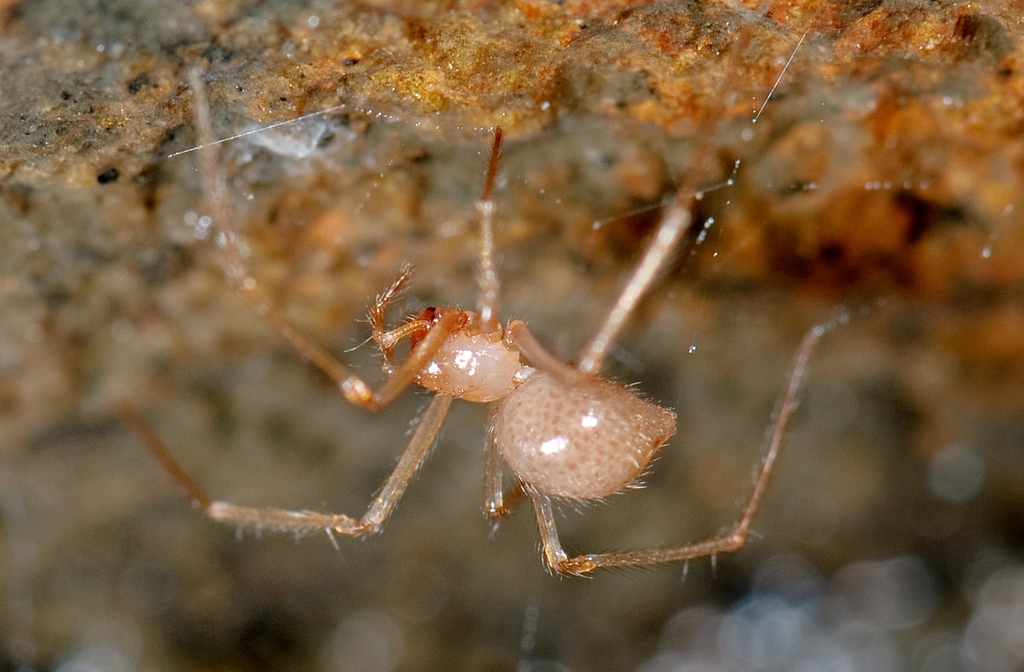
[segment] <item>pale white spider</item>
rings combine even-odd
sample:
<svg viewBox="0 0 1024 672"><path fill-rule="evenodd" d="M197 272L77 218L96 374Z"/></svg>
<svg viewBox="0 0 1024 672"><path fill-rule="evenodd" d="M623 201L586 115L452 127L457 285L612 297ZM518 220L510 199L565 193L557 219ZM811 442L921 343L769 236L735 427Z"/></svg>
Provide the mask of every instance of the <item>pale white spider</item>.
<svg viewBox="0 0 1024 672"><path fill-rule="evenodd" d="M336 382L346 400L374 411L387 405L412 382L436 392L390 478L362 516L248 507L210 499L129 408L125 412L153 452L210 518L237 526L302 533L321 529L331 536L372 534L380 529L425 458L454 397L492 405L487 433L485 479L486 514L498 520L524 495L533 502L547 565L556 573L580 575L601 567L633 566L680 561L736 550L744 543L768 483L811 350L826 328L819 326L809 331L801 344L750 495L733 527L718 536L669 548L567 556L559 541L552 506L553 499L595 500L617 493L634 483L675 430L675 413L597 375L612 343L691 223L692 180L684 184L664 213L649 246L597 334L582 351L575 366L563 364L539 345L521 321L513 320L504 328L497 318L499 282L493 259L494 184L502 138L501 129L495 131L483 194L477 204L482 236L480 259L481 292L477 311L435 307L392 330L384 329L384 309L410 277L407 267L369 310L373 338L381 349L387 380L376 391L297 330L269 304L246 267L227 227L230 216L223 175L215 154L204 87L197 72L191 78L202 157L202 168L213 215L213 226L221 233L230 277L250 303L302 354ZM502 485L503 460L518 478L514 488L506 493ZM394 347L408 337L412 348L405 361L395 362ZM705 140L697 162L708 148Z"/></svg>

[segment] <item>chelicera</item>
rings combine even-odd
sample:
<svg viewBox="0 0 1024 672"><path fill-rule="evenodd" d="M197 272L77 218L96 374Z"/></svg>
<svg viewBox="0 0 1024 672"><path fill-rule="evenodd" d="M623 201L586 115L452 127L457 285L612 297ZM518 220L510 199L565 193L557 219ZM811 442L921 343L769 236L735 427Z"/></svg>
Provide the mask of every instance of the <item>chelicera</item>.
<svg viewBox="0 0 1024 672"><path fill-rule="evenodd" d="M381 350L386 381L376 390L307 338L274 309L251 276L227 226L231 215L213 143L204 87L197 72L190 77L202 152L202 168L215 228L219 231L230 277L247 301L301 354L331 378L348 401L374 411L387 405L406 387L414 383L436 392L395 469L363 516L249 507L211 499L184 471L132 410L126 412L152 451L209 517L241 527L302 533L321 530L331 535L367 535L379 531L423 462L454 398L491 405L486 442L485 479L485 512L497 521L522 499L529 499L534 507L547 566L560 574L582 575L601 567L637 566L680 561L736 550L743 545L765 492L811 351L825 329L815 326L802 341L749 497L732 529L712 538L673 547L568 556L559 541L552 504L556 500L590 501L608 497L633 485L676 429L675 413L599 376L602 363L616 337L690 225L694 183L685 183L664 213L649 246L600 329L572 365L562 363L540 345L521 320L512 320L504 327L498 319L499 280L493 259L495 206L492 196L502 142L501 129L495 132L482 196L477 203L481 234L479 304L475 311L437 306L389 331L384 325L384 310L407 283L411 269L405 268L368 310L373 338ZM516 483L507 492L503 483L504 463L515 473ZM396 361L395 348L407 338L411 349L404 361Z"/></svg>

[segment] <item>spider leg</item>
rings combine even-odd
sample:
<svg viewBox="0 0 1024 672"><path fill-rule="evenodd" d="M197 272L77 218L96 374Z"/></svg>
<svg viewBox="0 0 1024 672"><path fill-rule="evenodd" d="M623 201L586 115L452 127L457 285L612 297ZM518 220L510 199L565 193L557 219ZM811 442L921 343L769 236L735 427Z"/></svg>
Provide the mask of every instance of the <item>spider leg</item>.
<svg viewBox="0 0 1024 672"><path fill-rule="evenodd" d="M499 520L509 515L522 499L525 493L522 482L517 479L515 486L509 492L504 490L503 478L504 466L502 458L491 431L487 431L485 455L485 513L496 525ZM491 414L495 411L497 405L492 405ZM488 429L493 425L488 421Z"/></svg>
<svg viewBox="0 0 1024 672"><path fill-rule="evenodd" d="M532 366L553 376L568 385L578 382L583 377L591 375L560 361L540 344L521 320L511 320L506 329L506 338L519 350L526 362Z"/></svg>
<svg viewBox="0 0 1024 672"><path fill-rule="evenodd" d="M676 195L663 214L650 243L617 300L608 313L599 330L581 352L577 364L577 369L585 374L597 375L616 338L644 296L663 270L693 221L692 204L698 199L697 188L699 180L698 171L692 169L677 190ZM691 166L698 167L705 165L711 154L717 128L726 115L731 94L719 98L697 133L699 139ZM731 71L740 68L740 57L751 37L750 29L741 31L738 39L731 49ZM726 81L736 81L732 72Z"/></svg>
<svg viewBox="0 0 1024 672"><path fill-rule="evenodd" d="M811 351L830 325L818 325L811 329L804 337L798 350L785 392L781 400L775 420L770 431L768 445L755 478L752 490L739 518L729 530L711 538L670 548L652 548L633 551L587 554L569 557L560 544L550 498L531 489L528 493L533 501L546 562L553 571L561 574L582 575L603 567L640 566L688 560L737 550L745 543L755 516L759 509L778 455L787 424L798 404L796 399Z"/></svg>
<svg viewBox="0 0 1024 672"><path fill-rule="evenodd" d="M231 216L224 175L218 164L205 88L198 68L189 72L190 86L193 92L195 120L200 142L201 169L207 198L212 211L212 224L225 254L228 275L242 297L297 351L332 379L349 402L375 411L386 406L408 385L415 379L436 353L455 326L455 318L441 319L430 328L429 332L401 365L397 366L384 384L376 391L322 348L313 342L273 307L248 269L243 256L228 225ZM375 303L376 312L381 315L385 304L397 293L408 278L409 272L407 267ZM375 337L386 338L387 334L374 333Z"/></svg>
<svg viewBox="0 0 1024 672"><path fill-rule="evenodd" d="M440 316L436 322L428 326L418 322L381 334L380 338L386 342L426 329L427 333L401 364L394 366L388 352L385 356L385 365L389 371L389 376L379 388L374 390L364 381L322 348L314 343L267 302L252 278L245 272L245 280L239 283L242 295L256 310L302 357L310 361L325 374L335 382L345 399L354 404L376 411L390 404L424 370L457 325L458 315L453 313Z"/></svg>
<svg viewBox="0 0 1024 672"><path fill-rule="evenodd" d="M122 406L122 414L172 476L186 491L195 504L214 520L260 531L266 529L303 534L314 531L323 530L333 537L334 533L349 535L373 534L379 530L401 497L412 477L422 464L432 445L452 401L451 395L438 394L432 400L392 473L365 513L358 519L342 514L249 507L222 501L213 501L178 463L132 407L126 404Z"/></svg>
<svg viewBox="0 0 1024 672"><path fill-rule="evenodd" d="M480 293L479 309L481 328L484 333L495 333L501 328L497 316L499 304L498 296L500 284L494 260L494 218L496 207L492 196L504 133L500 127L495 128L489 159L484 191L477 203L477 210L480 216L481 234L481 247L479 264L480 270Z"/></svg>

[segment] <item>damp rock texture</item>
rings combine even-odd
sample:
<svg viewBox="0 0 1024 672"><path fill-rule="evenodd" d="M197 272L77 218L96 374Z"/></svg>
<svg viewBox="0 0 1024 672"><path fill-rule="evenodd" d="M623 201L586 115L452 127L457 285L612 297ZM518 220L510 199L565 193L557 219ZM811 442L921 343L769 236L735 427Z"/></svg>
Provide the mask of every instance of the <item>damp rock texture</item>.
<svg viewBox="0 0 1024 672"><path fill-rule="evenodd" d="M1007 0L928 2L894 0L393 2L0 0L0 669L632 670L723 669L1020 670L1024 593L1024 28L1021 4ZM415 278L390 315L394 323L431 305L472 308L477 294L475 201L483 189L490 129L501 124L507 137L495 192L502 315L523 319L550 350L569 362L594 333L673 195L698 190L692 232L617 344L604 373L676 412L678 429L636 490L559 512L563 543L579 553L669 545L713 534L736 518L800 336L814 323L836 322L814 354L798 411L750 543L732 555L681 565L563 581L544 572L531 512L524 508L494 531L481 513L485 407L456 403L430 459L379 536L363 540L240 535L199 515L116 411L130 402L212 497L240 504L361 514L394 464L427 397L413 390L377 416L352 408L239 297L225 274L196 162L192 69L205 81L217 138L239 137L217 145L231 204L230 227L264 291L288 319L374 384L383 378L364 317L367 304L410 262Z"/></svg>

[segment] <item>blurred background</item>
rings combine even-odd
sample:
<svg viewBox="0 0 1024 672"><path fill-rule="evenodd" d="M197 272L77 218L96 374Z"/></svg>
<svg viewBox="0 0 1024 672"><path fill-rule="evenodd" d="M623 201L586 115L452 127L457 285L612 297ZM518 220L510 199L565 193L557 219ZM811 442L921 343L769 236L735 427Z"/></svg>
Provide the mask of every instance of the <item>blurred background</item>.
<svg viewBox="0 0 1024 672"><path fill-rule="evenodd" d="M543 2L86 2L0 1L0 670L533 670L1017 670L1024 664L1024 311L1024 134L1024 46L1019 7L1009 2ZM196 152L170 156L196 146L188 69L203 67L218 137L244 136L219 145L238 231L254 275L288 318L371 381L383 379L364 318L366 306L407 261L416 267L413 285L392 312L395 321L428 305L475 306L478 241L473 203L482 191L490 129L501 124L507 133L497 192L503 316L522 318L547 347L569 361L596 330L677 188L689 178L702 187L694 230L609 357L606 375L675 410L680 427L637 491L559 511L563 544L577 552L664 546L713 535L738 515L799 340L814 323L842 321L816 349L778 468L747 547L716 560L566 579L547 573L527 507L493 531L481 512L485 407L456 402L430 459L379 536L363 540L240 534L199 514L113 409L128 399L213 497L241 504L361 514L394 464L429 396L413 389L379 415L353 408L235 294L207 228ZM711 134L709 154L694 165L699 141Z"/></svg>

